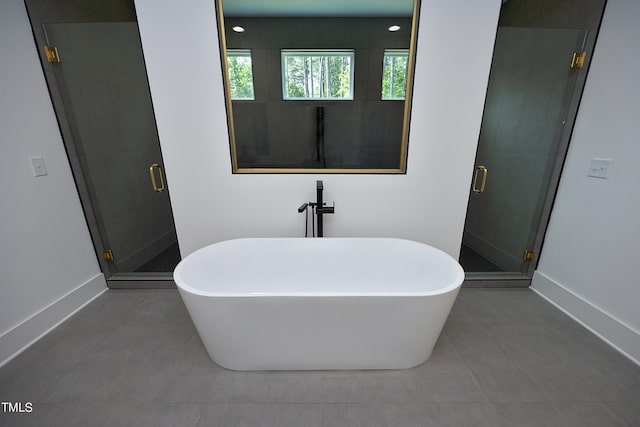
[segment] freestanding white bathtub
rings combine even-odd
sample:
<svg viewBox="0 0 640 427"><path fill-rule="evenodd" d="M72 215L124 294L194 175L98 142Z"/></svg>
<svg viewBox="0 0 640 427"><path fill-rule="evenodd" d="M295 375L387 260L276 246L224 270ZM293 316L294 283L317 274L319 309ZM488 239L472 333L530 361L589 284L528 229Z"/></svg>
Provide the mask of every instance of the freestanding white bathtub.
<svg viewBox="0 0 640 427"><path fill-rule="evenodd" d="M175 269L174 280L206 349L215 363L232 370L327 370L350 369L403 369L419 365L429 358L464 279L464 272L458 263L446 253L427 245L407 240L384 238L253 238L225 241L202 248L183 259Z"/></svg>

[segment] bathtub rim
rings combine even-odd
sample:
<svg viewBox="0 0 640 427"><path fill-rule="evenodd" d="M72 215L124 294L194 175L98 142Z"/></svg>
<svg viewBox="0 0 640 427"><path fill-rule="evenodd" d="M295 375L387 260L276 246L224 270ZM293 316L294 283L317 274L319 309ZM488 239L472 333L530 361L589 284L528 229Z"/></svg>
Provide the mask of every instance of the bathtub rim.
<svg viewBox="0 0 640 427"><path fill-rule="evenodd" d="M396 290L392 292L364 292L360 291L340 292L320 292L316 291L302 292L293 292L289 291L283 292L274 291L266 292L219 292L203 291L185 283L180 274L188 258L205 251L212 246L223 243L250 240L305 240L309 238L301 237L245 237L241 238L224 240L210 244L196 250L181 260L174 270L173 278L179 291L187 292L191 294L205 297L226 298L263 298L276 297L280 298L289 297L356 297L360 298L367 297L427 297L445 294L460 288L465 278L465 272L457 260L439 248L420 242L404 238L384 237L325 237L321 239L342 240L382 240L406 242L425 246L435 251L445 258L450 260L456 272L455 277L450 284L434 290L419 292L400 292Z"/></svg>

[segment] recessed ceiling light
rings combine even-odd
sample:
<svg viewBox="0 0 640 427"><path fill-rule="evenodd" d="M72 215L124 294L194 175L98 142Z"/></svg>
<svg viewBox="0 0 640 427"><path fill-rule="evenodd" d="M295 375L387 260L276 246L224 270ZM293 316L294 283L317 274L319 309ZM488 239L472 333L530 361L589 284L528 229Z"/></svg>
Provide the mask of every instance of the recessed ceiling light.
<svg viewBox="0 0 640 427"><path fill-rule="evenodd" d="M235 26L231 28L233 29L232 30L239 33L243 32L246 30L241 26Z"/></svg>
<svg viewBox="0 0 640 427"><path fill-rule="evenodd" d="M393 25L389 27L388 26L388 31L392 32L396 32L396 31L400 30L401 27L398 25Z"/></svg>

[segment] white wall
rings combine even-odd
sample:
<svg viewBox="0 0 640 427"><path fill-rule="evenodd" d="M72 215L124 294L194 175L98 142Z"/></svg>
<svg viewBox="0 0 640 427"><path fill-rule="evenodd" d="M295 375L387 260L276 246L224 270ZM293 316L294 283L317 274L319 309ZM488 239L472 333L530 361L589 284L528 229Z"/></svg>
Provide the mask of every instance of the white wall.
<svg viewBox="0 0 640 427"><path fill-rule="evenodd" d="M604 338L640 363L640 285L637 266L637 248L640 241L640 193L637 186L640 181L640 141L638 135L638 120L640 116L640 85L638 79L640 57L629 52L637 52L640 44L640 3L636 0L608 0L602 25L576 123L558 194L547 233L539 265L533 283L534 288ZM613 159L608 180L587 177L590 161L593 157Z"/></svg>
<svg viewBox="0 0 640 427"><path fill-rule="evenodd" d="M4 58L0 63L0 195L2 206L0 210L0 365L74 311L106 289L104 278L100 272L73 180L40 65L24 5L22 0L3 0L0 4L0 58ZM34 178L27 158L31 156L44 156L48 176Z"/></svg>
<svg viewBox="0 0 640 427"><path fill-rule="evenodd" d="M300 204L315 199L315 180L324 179L326 202L336 201L336 214L325 218L325 236L395 236L426 242L458 256L499 10L500 0L480 2L473 0L422 0L407 175L232 175L231 170L228 136L214 4L212 0L136 0L136 7L179 241L183 256L211 242L246 236L303 236L305 218L296 211Z"/></svg>

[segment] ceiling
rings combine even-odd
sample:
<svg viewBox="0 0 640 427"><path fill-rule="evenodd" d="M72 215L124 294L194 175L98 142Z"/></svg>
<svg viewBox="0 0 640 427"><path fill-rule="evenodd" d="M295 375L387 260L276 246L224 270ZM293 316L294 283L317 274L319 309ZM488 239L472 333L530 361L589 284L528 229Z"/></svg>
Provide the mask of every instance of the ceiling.
<svg viewBox="0 0 640 427"><path fill-rule="evenodd" d="M224 15L228 17L235 16L255 17L262 16L282 17L297 16L330 16L353 17L411 16L413 11L413 0L222 0Z"/></svg>

